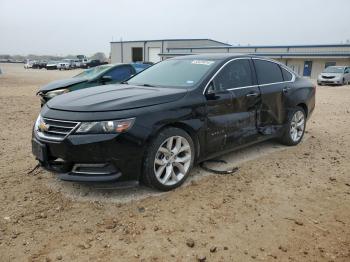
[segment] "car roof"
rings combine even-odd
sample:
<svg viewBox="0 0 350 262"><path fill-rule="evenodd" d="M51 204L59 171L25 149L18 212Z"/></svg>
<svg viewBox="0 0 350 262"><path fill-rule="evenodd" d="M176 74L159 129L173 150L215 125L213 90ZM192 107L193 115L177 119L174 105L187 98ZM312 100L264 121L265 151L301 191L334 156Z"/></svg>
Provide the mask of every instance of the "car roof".
<svg viewBox="0 0 350 262"><path fill-rule="evenodd" d="M204 60L202 59L217 60L223 60L236 58L243 57L257 57L252 55L247 54L229 53L209 53L207 54L202 54L186 55L172 58L170 58L175 60L178 59L185 59L183 60L190 59L199 59Z"/></svg>

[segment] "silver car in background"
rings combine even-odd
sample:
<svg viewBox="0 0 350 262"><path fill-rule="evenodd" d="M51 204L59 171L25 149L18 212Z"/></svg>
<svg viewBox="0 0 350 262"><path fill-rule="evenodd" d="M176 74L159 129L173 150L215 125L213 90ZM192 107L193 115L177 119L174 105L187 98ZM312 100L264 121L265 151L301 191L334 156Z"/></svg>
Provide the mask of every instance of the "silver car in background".
<svg viewBox="0 0 350 262"><path fill-rule="evenodd" d="M319 75L317 81L318 85L325 85L329 84L342 85L349 84L350 82L350 67L348 66L329 66Z"/></svg>

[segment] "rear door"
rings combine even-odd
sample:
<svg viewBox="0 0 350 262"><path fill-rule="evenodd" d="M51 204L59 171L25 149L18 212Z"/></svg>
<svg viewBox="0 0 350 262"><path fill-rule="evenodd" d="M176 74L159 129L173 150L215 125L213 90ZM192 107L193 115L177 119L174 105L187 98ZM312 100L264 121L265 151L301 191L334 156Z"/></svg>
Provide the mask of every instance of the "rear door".
<svg viewBox="0 0 350 262"><path fill-rule="evenodd" d="M290 88L291 88L290 81L284 81L283 74L281 68L278 64L271 61L258 58L253 58L256 74L261 94L261 104L260 108L258 112L258 127L260 132L264 134L272 134L280 127L281 127L285 120L286 114L285 104L286 100L285 96Z"/></svg>

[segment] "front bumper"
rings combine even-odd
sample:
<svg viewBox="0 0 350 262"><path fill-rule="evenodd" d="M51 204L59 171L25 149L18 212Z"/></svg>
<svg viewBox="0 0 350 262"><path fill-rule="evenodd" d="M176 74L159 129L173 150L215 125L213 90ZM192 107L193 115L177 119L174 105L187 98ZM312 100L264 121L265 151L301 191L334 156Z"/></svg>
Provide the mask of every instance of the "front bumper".
<svg viewBox="0 0 350 262"><path fill-rule="evenodd" d="M321 78L320 80L320 77L317 81L318 85L322 85L323 84L328 85L326 84L333 85L337 85L342 84L342 80L340 79L325 79Z"/></svg>
<svg viewBox="0 0 350 262"><path fill-rule="evenodd" d="M60 142L46 141L36 136L33 131L32 146L32 152L43 168L56 174L60 179L69 181L90 182L127 181L132 181L139 180L142 168L143 148L133 140L128 138L126 134L107 134L85 135L70 135Z"/></svg>

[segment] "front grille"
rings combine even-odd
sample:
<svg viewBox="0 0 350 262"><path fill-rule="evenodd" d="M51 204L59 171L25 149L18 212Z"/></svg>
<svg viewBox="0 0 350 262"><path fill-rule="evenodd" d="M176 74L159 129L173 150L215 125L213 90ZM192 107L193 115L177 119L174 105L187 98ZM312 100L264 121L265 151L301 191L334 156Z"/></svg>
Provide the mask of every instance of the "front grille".
<svg viewBox="0 0 350 262"><path fill-rule="evenodd" d="M325 79L332 79L336 76L321 76Z"/></svg>
<svg viewBox="0 0 350 262"><path fill-rule="evenodd" d="M46 118L43 118L44 127L39 127L37 131L38 136L40 137L48 140L61 141L73 131L79 124L79 122L67 121L50 119Z"/></svg>

